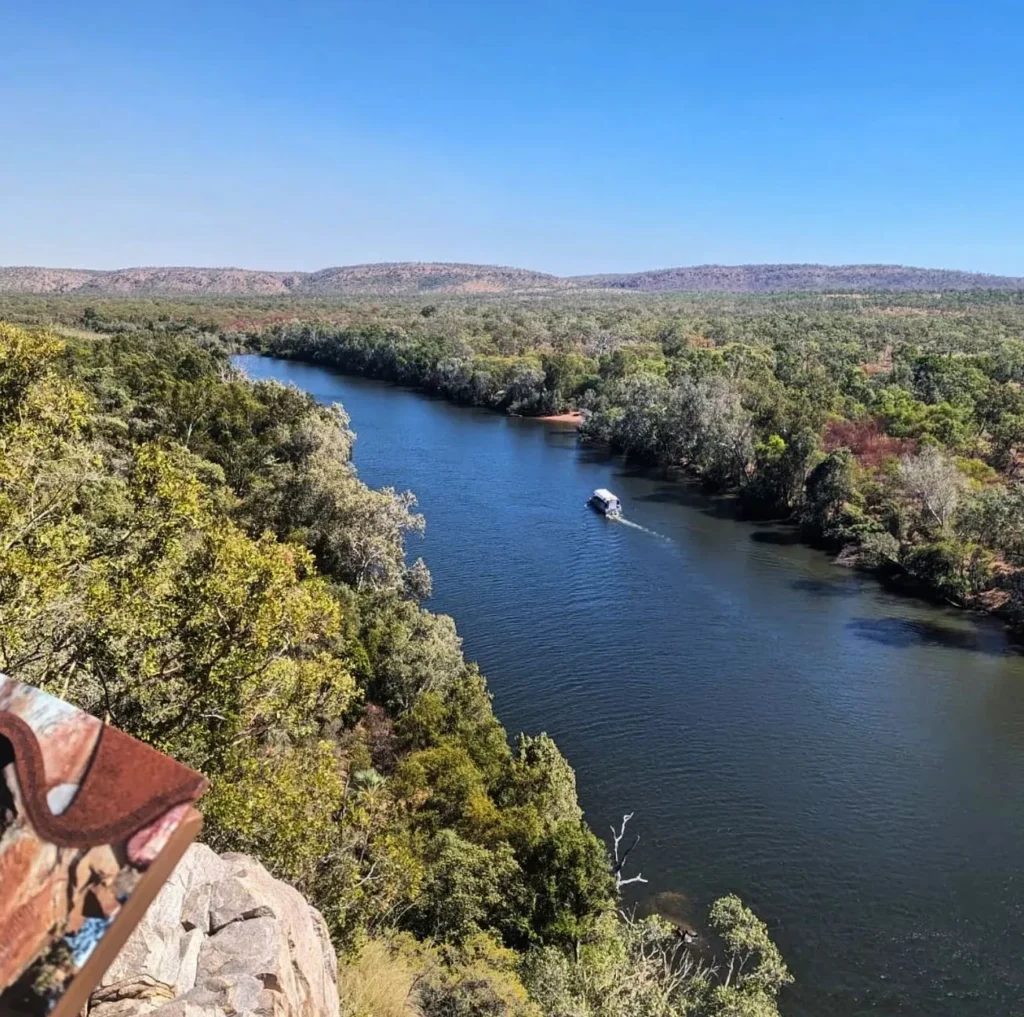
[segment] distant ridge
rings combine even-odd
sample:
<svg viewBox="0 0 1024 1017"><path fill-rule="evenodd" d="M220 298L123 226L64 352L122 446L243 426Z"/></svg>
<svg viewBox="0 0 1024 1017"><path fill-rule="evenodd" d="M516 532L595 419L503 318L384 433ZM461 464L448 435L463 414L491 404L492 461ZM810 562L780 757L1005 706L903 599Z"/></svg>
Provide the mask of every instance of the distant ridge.
<svg viewBox="0 0 1024 1017"><path fill-rule="evenodd" d="M510 267L464 264L407 262L345 266L310 272L281 272L231 268L145 267L106 270L0 267L0 293L128 295L165 294L340 296L489 295L586 291L770 293L775 292L888 291L957 291L976 289L1024 290L1024 278L890 265L860 265L774 264L729 266L705 265L631 273L563 277Z"/></svg>
<svg viewBox="0 0 1024 1017"><path fill-rule="evenodd" d="M759 264L734 266L713 265L673 268L628 274L597 275L574 277L575 284L583 287L654 292L686 291L752 293L805 291L824 292L835 290L862 291L943 291L983 289L1024 290L1024 278L1000 276L952 270L886 265Z"/></svg>

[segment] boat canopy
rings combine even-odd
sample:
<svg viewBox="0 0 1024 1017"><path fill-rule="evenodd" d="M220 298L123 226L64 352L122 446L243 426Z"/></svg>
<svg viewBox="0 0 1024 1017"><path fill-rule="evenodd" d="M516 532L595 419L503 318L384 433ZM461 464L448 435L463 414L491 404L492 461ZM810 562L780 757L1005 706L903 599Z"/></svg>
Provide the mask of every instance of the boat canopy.
<svg viewBox="0 0 1024 1017"><path fill-rule="evenodd" d="M607 503L612 503L617 502L618 499L609 490L601 488L594 491L593 496Z"/></svg>

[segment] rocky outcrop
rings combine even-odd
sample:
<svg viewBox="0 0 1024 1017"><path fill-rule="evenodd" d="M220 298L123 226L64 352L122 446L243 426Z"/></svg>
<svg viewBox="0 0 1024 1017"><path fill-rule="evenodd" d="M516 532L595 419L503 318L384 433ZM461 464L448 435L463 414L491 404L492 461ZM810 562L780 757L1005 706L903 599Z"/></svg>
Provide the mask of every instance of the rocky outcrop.
<svg viewBox="0 0 1024 1017"><path fill-rule="evenodd" d="M87 1017L339 1017L335 957L323 918L295 889L274 879L260 863L244 855L218 855L203 845L192 845L91 998Z"/></svg>

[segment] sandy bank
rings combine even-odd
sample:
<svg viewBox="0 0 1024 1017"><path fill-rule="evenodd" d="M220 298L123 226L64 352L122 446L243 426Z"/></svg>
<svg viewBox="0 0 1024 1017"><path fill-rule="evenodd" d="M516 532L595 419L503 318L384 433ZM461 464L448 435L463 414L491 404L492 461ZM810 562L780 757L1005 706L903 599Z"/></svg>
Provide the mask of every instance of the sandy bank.
<svg viewBox="0 0 1024 1017"><path fill-rule="evenodd" d="M537 419L549 422L571 424L578 427L582 420L582 414L577 411L537 417Z"/></svg>

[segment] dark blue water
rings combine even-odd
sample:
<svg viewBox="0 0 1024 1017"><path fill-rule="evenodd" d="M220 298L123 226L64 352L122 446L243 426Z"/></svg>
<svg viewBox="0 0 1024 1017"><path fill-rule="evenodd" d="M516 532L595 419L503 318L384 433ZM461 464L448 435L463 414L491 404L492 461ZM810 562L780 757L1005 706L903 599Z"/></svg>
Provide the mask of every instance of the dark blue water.
<svg viewBox="0 0 1024 1017"><path fill-rule="evenodd" d="M768 921L799 982L785 996L783 1012L801 1017L901 1014L960 1017L1024 1014L1024 799L1024 663L997 626L896 596L788 540L785 532L741 522L693 488L631 470L620 460L577 446L574 433L553 425L458 408L408 392L299 364L239 357L251 377L290 381L324 401L343 401L358 435L355 459L367 483L413 489L427 520L427 536L409 549L425 558L435 580L431 607L456 617L467 651L489 677L499 715L511 732L548 730L577 770L581 803L599 833L628 810L642 839L635 856L649 882L646 899L696 923L714 897L735 890ZM602 485L619 495L632 526L610 523L584 507L591 490Z"/></svg>

